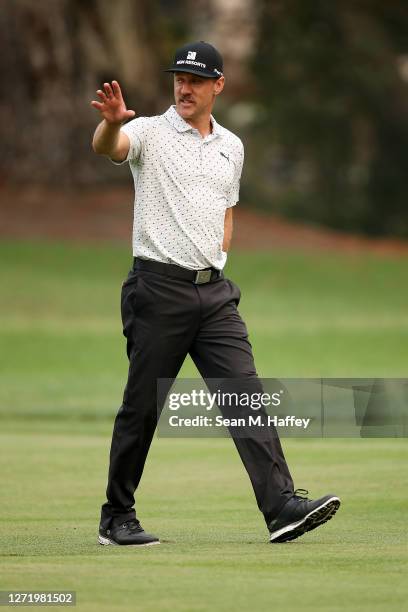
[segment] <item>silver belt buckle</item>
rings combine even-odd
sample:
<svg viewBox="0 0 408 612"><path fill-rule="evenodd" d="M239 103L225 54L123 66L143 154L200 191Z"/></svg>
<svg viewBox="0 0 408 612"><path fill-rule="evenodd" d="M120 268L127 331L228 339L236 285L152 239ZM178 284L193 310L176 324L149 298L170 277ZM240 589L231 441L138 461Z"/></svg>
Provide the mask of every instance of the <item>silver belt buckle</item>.
<svg viewBox="0 0 408 612"><path fill-rule="evenodd" d="M194 282L196 284L203 284L209 282L211 279L211 275L212 271L211 269L209 270L200 270L196 272L196 274Z"/></svg>

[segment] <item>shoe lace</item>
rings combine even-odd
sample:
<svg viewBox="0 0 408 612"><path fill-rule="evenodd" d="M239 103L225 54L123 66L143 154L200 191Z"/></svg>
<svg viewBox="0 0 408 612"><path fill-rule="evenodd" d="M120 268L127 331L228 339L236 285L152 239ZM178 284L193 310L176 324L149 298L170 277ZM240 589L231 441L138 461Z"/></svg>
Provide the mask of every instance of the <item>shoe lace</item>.
<svg viewBox="0 0 408 612"><path fill-rule="evenodd" d="M143 531L143 529L140 524L140 522L136 519L131 519L126 521L125 521L122 526L132 533L138 533L142 531Z"/></svg>
<svg viewBox="0 0 408 612"><path fill-rule="evenodd" d="M295 490L293 496L294 497L300 500L304 501L308 499L307 496L309 493L309 491L305 489L300 488Z"/></svg>

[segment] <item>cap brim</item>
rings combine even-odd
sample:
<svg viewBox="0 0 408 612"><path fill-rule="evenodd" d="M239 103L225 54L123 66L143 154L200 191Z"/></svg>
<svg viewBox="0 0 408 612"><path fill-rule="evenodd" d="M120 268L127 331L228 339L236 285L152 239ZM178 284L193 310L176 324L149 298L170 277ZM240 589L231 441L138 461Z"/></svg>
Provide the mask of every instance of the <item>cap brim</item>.
<svg viewBox="0 0 408 612"><path fill-rule="evenodd" d="M170 73L180 72L189 73L204 77L205 78L219 78L224 75L218 75L215 73L213 73L205 71L196 70L192 68L182 68L176 67L178 68L172 68L164 70L164 72L172 72Z"/></svg>

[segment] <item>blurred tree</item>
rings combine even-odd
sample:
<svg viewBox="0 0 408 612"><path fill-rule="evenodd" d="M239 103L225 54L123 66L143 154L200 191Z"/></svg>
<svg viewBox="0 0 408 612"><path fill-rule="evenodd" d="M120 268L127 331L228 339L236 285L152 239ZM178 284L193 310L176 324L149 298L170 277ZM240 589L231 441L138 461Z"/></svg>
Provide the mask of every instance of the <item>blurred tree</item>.
<svg viewBox="0 0 408 612"><path fill-rule="evenodd" d="M101 174L100 163L90 151L90 140L99 116L88 104L96 95L95 91L106 80L118 79L123 87L128 105L139 114L154 114L161 108L169 92L168 75L160 76L174 49L185 34L181 16L183 2L152 0L45 0L36 3L29 0L3 0L0 15L0 69L4 86L0 90L0 108L3 117L9 117L9 121L2 122L0 135L3 163L0 180L35 182L86 183L115 178L120 180L124 174L111 167Z"/></svg>
<svg viewBox="0 0 408 612"><path fill-rule="evenodd" d="M405 204L408 194L408 4L402 0L245 0L43 0L2 0L0 15L0 66L3 86L0 90L0 143L2 162L0 182L53 183L63 186L129 180L128 169L114 167L107 163L101 170L101 161L91 152L90 141L99 116L88 104L104 81L116 78L121 83L128 106L141 116L161 112L172 99L170 76L161 72L177 46L192 38L206 39L218 45L225 55L227 87L216 108L219 120L245 138L246 152L242 199L286 215L346 229L359 229L372 234L390 233L408 236L408 215ZM251 46L254 52L248 65Z"/></svg>
<svg viewBox="0 0 408 612"><path fill-rule="evenodd" d="M247 184L257 202L291 216L311 220L340 228L357 228L372 234L391 233L408 236L408 154L408 4L402 0L332 0L271 0L263 2L259 17L259 37L252 64L256 75L259 107L250 145L252 163L248 171Z"/></svg>
<svg viewBox="0 0 408 612"><path fill-rule="evenodd" d="M256 39L257 17L257 0L188 0L189 12L189 22L191 26L191 40L203 39L210 42L222 51L224 63L224 71L226 78L226 88L220 101L231 97L237 100L248 90L248 59L251 54ZM217 114L219 105L217 102Z"/></svg>

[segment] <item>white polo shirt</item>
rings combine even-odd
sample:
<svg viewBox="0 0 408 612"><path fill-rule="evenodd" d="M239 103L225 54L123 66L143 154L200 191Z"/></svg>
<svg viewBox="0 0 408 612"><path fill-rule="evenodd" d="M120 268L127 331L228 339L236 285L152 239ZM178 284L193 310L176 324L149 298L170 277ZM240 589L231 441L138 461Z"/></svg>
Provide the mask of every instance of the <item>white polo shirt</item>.
<svg viewBox="0 0 408 612"><path fill-rule="evenodd" d="M120 128L130 138L130 148L125 162L129 162L134 179L135 193L133 235L133 256L173 264L192 269L200 269L212 266L220 270L224 267L227 256L222 250L225 210L238 202L240 179L244 156L243 144L239 138L216 122L211 115L212 132L204 138L177 113L175 106L171 106L163 115L135 118Z"/></svg>

